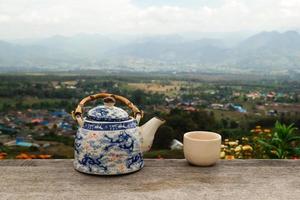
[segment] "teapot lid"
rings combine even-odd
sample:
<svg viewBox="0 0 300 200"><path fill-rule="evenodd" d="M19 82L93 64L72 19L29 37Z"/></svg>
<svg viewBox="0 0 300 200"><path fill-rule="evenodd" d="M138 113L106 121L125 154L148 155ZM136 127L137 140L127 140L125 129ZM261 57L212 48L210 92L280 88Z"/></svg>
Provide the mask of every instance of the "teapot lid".
<svg viewBox="0 0 300 200"><path fill-rule="evenodd" d="M121 108L117 107L114 106L115 102L116 101L112 98L106 98L108 99L104 99L104 105L100 105L88 111L86 119L96 121L115 122L126 121L130 119L130 118L127 112Z"/></svg>

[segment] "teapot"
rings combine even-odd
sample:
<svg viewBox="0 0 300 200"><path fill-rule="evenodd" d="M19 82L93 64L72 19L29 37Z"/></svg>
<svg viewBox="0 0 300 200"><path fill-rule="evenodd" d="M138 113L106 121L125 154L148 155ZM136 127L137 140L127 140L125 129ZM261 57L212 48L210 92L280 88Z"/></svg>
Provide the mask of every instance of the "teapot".
<svg viewBox="0 0 300 200"><path fill-rule="evenodd" d="M143 112L139 110L136 106L127 99L121 96L105 93L94 94L81 100L75 111L72 112L73 119L77 121L79 127L75 137L74 150L75 148L74 159L74 167L77 171L90 174L103 175L110 175L125 174L137 171L143 168L144 164L143 157L143 152L147 151L151 148L156 130L162 125L165 121L156 117L153 118L139 128L138 124L143 116ZM85 104L89 102L100 98L104 99L104 105L97 106L89 110L85 116L83 116L83 109ZM115 106L116 100L119 101L129 107L132 111L132 117L123 109Z"/></svg>

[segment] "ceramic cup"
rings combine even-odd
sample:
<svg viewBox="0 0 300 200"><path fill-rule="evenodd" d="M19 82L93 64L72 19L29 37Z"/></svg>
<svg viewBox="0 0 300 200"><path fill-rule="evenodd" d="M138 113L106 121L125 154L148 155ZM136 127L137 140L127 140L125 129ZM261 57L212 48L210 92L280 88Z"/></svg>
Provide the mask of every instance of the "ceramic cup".
<svg viewBox="0 0 300 200"><path fill-rule="evenodd" d="M221 135L218 134L213 132L201 131L194 131L192 132L188 132L184 134L183 146L184 150L184 155L187 161L192 164L194 165L203 166L210 166L215 164L218 160L220 155L221 143Z"/></svg>

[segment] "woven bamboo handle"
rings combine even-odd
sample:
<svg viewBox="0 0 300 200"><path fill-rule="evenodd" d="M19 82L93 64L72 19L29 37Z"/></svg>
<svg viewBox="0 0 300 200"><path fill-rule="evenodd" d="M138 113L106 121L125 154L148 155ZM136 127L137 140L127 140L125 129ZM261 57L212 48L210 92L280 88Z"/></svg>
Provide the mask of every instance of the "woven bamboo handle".
<svg viewBox="0 0 300 200"><path fill-rule="evenodd" d="M97 94L88 96L81 100L77 107L75 111L72 111L72 115L73 119L77 121L80 126L82 126L83 122L82 115L84 111L83 108L85 104L91 101L102 98L106 98L110 100L117 100L128 106L132 111L133 113L133 117L134 117L139 121L143 116L143 112L138 109L134 104L124 97L112 94L106 93L99 93Z"/></svg>

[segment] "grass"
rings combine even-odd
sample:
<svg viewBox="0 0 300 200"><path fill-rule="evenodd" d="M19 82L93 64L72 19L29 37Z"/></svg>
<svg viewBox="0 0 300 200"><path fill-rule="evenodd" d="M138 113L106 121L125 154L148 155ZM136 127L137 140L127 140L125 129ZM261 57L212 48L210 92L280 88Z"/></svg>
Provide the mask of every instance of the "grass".
<svg viewBox="0 0 300 200"><path fill-rule="evenodd" d="M144 158L160 158L177 159L182 159L184 158L183 151L181 150L169 150L165 149L167 150L155 150L144 153Z"/></svg>
<svg viewBox="0 0 300 200"><path fill-rule="evenodd" d="M214 112L215 119L217 120L221 120L222 118L226 118L236 120L234 121L239 121L244 118L245 114L246 113L240 113L235 111L231 111L219 110L208 109L206 110Z"/></svg>
<svg viewBox="0 0 300 200"><path fill-rule="evenodd" d="M65 136L53 134L47 134L43 136L34 136L35 141L36 140L49 141L59 142L71 147L72 147L74 142L73 143L74 139L71 137Z"/></svg>
<svg viewBox="0 0 300 200"><path fill-rule="evenodd" d="M15 159L15 157L21 153L36 154L48 154L52 155L52 158L73 158L74 156L74 148L70 146L68 146L62 143L56 142L51 142L45 141L48 143L50 143L50 146L46 148L41 148L43 147L38 148L34 147L23 147L15 146L9 147L1 146L0 148L0 152L4 152L7 153L7 159Z"/></svg>
<svg viewBox="0 0 300 200"><path fill-rule="evenodd" d="M25 152L31 154L37 154L35 153L42 154L49 154L53 156L52 158L73 158L74 152L74 151L73 147L68 146L61 143L55 142L50 142L50 147L46 148L39 148L39 151L37 148L23 147L5 147L5 149L2 149L2 152L6 152L8 154L7 158L14 159L16 155L20 154ZM184 158L183 151L181 150L169 150L165 149L167 150L155 150L144 153L144 158L150 158L155 159L159 158L176 159L182 159Z"/></svg>
<svg viewBox="0 0 300 200"><path fill-rule="evenodd" d="M44 149L41 149L41 153L44 154L49 154L54 156L52 158L60 159L61 158L66 158L71 159L69 158L74 158L74 148L70 146L68 146L62 143L50 142L51 145L48 147Z"/></svg>
<svg viewBox="0 0 300 200"><path fill-rule="evenodd" d="M128 83L129 88L135 89L139 89L148 92L155 92L167 94L174 94L178 92L182 83L183 82L177 81L170 81L170 83L169 84L165 84L158 81L157 82L149 83Z"/></svg>
<svg viewBox="0 0 300 200"><path fill-rule="evenodd" d="M37 149L33 147L21 147L17 146L7 147L2 146L0 149L0 152L4 152L7 153L7 157L5 158L10 159L15 159L15 157L21 153L25 153L24 152L32 154L38 152L36 151Z"/></svg>

